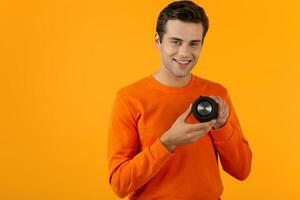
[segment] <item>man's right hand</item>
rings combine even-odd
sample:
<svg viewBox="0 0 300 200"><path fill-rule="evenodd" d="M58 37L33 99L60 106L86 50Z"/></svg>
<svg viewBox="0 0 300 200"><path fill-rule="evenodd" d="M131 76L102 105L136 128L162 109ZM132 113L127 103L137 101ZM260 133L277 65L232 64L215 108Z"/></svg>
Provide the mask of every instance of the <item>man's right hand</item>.
<svg viewBox="0 0 300 200"><path fill-rule="evenodd" d="M186 119L189 115L191 111L192 104L190 104L187 110L177 118L169 130L166 131L160 138L161 142L171 153L175 148L177 146L193 143L209 132L210 129L215 125L216 121L215 119L208 122L194 124L190 124L185 122Z"/></svg>

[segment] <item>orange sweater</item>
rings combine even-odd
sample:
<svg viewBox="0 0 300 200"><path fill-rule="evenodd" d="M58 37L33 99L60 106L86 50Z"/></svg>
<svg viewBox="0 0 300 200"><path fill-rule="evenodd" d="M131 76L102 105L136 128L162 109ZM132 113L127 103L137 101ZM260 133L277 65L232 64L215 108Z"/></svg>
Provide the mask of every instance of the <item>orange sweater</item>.
<svg viewBox="0 0 300 200"><path fill-rule="evenodd" d="M130 194L129 199L192 200L215 200L220 199L223 189L218 166L218 158L220 158L223 170L239 180L244 180L250 173L252 154L247 141L243 135L239 122L226 89L221 85L192 74L192 80L182 88L169 87L160 83L151 75L121 89L117 92L114 103L109 127L108 146L109 176L109 182L114 192L120 197L124 197ZM227 123L222 128L215 130L211 129L209 133L194 143L176 147L173 153L169 152L160 141L159 137L170 128L177 118L187 109L189 104L201 95L212 95L224 97L230 107L230 113ZM186 123L199 123L191 113L188 118Z"/></svg>

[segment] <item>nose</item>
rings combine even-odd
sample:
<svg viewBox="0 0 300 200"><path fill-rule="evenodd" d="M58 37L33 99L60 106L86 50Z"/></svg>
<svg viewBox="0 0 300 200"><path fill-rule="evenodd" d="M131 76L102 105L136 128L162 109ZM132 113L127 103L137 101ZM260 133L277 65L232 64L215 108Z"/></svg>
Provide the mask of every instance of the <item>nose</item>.
<svg viewBox="0 0 300 200"><path fill-rule="evenodd" d="M178 52L179 56L184 57L188 57L190 54L190 50L188 45L186 44L184 44L180 46Z"/></svg>

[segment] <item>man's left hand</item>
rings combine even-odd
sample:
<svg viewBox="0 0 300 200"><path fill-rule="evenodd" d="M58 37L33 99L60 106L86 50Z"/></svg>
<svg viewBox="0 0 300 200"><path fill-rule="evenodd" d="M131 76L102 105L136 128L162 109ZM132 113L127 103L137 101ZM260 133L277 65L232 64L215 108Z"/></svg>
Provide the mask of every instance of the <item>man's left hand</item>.
<svg viewBox="0 0 300 200"><path fill-rule="evenodd" d="M208 96L214 99L217 103L219 108L217 120L213 128L216 129L223 127L226 123L228 119L229 115L229 107L227 103L222 97L218 96Z"/></svg>

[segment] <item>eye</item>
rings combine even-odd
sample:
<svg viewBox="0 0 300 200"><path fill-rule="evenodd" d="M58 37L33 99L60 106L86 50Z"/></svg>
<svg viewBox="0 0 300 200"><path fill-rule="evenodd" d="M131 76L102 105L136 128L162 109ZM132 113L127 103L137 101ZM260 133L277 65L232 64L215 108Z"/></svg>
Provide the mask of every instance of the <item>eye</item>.
<svg viewBox="0 0 300 200"><path fill-rule="evenodd" d="M179 41L173 40L175 41L171 41L172 44L179 45L182 43Z"/></svg>
<svg viewBox="0 0 300 200"><path fill-rule="evenodd" d="M195 47L199 46L199 43L191 43L190 46Z"/></svg>

